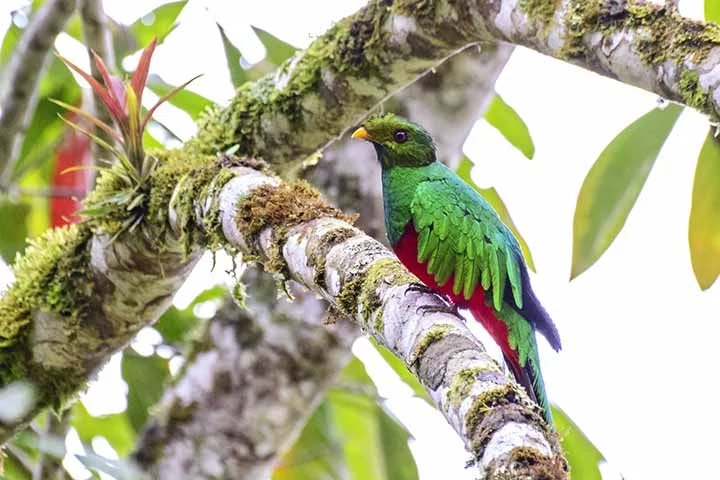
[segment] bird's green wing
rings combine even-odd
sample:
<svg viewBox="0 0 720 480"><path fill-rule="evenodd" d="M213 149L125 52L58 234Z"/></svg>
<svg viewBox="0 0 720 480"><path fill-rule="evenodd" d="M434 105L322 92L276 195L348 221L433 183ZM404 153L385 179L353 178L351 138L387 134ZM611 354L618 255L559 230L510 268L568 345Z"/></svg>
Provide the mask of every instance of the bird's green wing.
<svg viewBox="0 0 720 480"><path fill-rule="evenodd" d="M417 261L426 264L428 273L433 275L438 285L444 285L454 273L453 293L457 295L461 292L466 300L470 298L478 285L491 294L493 306L497 311L501 311L508 284L514 304L521 310L523 304L521 269L522 256L517 241L492 208L477 192L459 179L448 178L424 182L418 185L410 208L414 227L418 234L418 244Z"/></svg>

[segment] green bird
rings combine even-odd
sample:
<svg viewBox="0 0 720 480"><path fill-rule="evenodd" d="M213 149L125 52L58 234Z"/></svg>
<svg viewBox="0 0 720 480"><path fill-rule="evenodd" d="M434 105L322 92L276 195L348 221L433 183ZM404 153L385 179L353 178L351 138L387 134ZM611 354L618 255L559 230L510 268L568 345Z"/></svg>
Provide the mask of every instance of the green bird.
<svg viewBox="0 0 720 480"><path fill-rule="evenodd" d="M459 307L469 310L476 321L480 322L498 344L514 377L543 410L548 424L553 424L552 417L541 372L535 329L542 333L554 349L559 352L561 344L557 329L531 289L527 268L517 240L482 196L453 172L437 160L435 145L430 135L420 126L393 114L386 114L370 118L352 134L353 138L371 141L381 165L385 221L388 239L395 253L403 264L427 286L443 294Z"/></svg>

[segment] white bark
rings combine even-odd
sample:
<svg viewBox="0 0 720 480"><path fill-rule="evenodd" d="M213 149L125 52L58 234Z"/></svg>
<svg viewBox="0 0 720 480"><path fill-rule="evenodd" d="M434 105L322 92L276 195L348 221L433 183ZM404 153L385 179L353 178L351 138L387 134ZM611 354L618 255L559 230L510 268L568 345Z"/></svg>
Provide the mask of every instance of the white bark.
<svg viewBox="0 0 720 480"><path fill-rule="evenodd" d="M417 282L384 246L346 223L335 218L322 217L292 226L284 237L285 229L268 228L249 236L238 223L238 209L247 201L274 202L275 198L268 186L278 189L283 187L277 179L245 167L233 167L236 176L228 181L219 193L219 210L225 237L228 243L244 252L259 255L262 261L272 260L279 248L290 276L321 296L345 314L351 315L362 329L401 358L418 377L448 421L463 439L476 460L480 474L492 478L515 465L518 456L533 452L535 462L554 469L555 478L565 478L567 471L556 436L545 424L538 407L528 398L524 390L506 377L500 368L465 326L463 321L438 295L419 288ZM210 199L204 199L202 211L196 208L198 226L207 225L203 218L213 214ZM297 206L287 205L288 210L303 209L301 197Z"/></svg>
<svg viewBox="0 0 720 480"><path fill-rule="evenodd" d="M184 375L163 397L159 413L151 422L140 441L135 458L150 478L174 480L227 478L252 480L269 478L282 453L295 441L306 421L350 356L350 346L357 335L355 327L347 321L325 326L326 304L305 290L295 292L296 301L279 300L273 277L251 270L243 278L252 292L246 301L249 310L244 311L229 299L208 325L206 336L190 356Z"/></svg>

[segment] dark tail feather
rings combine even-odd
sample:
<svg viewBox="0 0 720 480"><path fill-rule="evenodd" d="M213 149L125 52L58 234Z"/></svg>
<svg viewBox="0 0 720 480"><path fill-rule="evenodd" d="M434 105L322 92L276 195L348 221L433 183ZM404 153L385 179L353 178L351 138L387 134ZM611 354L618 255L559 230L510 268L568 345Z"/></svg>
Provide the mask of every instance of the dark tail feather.
<svg viewBox="0 0 720 480"><path fill-rule="evenodd" d="M533 360L527 359L525 367L521 367L517 362L504 355L505 362L512 372L516 382L522 385L532 400L536 402L543 410L545 419L554 429L554 424L549 402L547 396L543 379L538 364L536 370L533 366Z"/></svg>
<svg viewBox="0 0 720 480"><path fill-rule="evenodd" d="M561 350L561 341L557 330L552 320L547 312L540 303L532 289L527 268L524 264L521 264L521 273L523 289L522 292L523 308L519 310L520 314L532 324L548 341L552 348L556 351ZM505 293L505 298L511 298L511 291ZM510 287L510 282L508 282L506 289Z"/></svg>

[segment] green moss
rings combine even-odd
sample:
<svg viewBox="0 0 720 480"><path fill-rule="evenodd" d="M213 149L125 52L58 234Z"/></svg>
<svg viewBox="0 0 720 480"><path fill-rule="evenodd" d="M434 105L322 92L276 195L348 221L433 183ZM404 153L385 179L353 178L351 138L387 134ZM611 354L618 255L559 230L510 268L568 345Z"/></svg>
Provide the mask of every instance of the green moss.
<svg viewBox="0 0 720 480"><path fill-rule="evenodd" d="M243 309L247 309L246 301L247 295L245 286L242 282L238 280L233 287L232 294L233 300L237 306Z"/></svg>
<svg viewBox="0 0 720 480"><path fill-rule="evenodd" d="M413 362L420 358L432 344L446 337L452 329L451 325L444 324L433 326L416 347L413 356Z"/></svg>
<svg viewBox="0 0 720 480"><path fill-rule="evenodd" d="M479 367L474 367L461 370L454 376L451 382L450 389L447 394L448 401L453 407L457 408L470 392L476 380L478 374L486 370L486 369Z"/></svg>
<svg viewBox="0 0 720 480"><path fill-rule="evenodd" d="M85 388L88 382L87 373L83 368L50 368L31 362L27 374L33 383L37 385L42 385L42 390L37 391L36 404L40 406L49 406L57 412L63 411L71 401L75 399L79 392Z"/></svg>
<svg viewBox="0 0 720 480"><path fill-rule="evenodd" d="M85 381L71 371L48 371L33 363L27 343L27 335L33 313L38 310L58 314L69 330L76 328L85 317L91 302L94 285L89 269L90 259L89 241L91 234L86 223L69 227L54 229L31 241L24 254L16 259L15 266L16 281L0 300L0 386L6 385L20 378L29 378L43 387L36 400L40 405L52 400L58 408Z"/></svg>
<svg viewBox="0 0 720 480"><path fill-rule="evenodd" d="M567 462L559 455L555 455L550 457L541 454L539 450L528 447L515 447L509 452L507 457L489 465L486 473L489 478L501 480L513 480L519 478L527 478L543 480L567 480L569 470Z"/></svg>
<svg viewBox="0 0 720 480"><path fill-rule="evenodd" d="M273 243L269 257L264 266L267 271L278 273L284 278L288 276L287 266L282 254L282 247L286 243L288 231L294 226L321 217L334 217L350 223L354 222L356 217L346 215L340 211L330 206L322 199L317 191L305 181L297 181L290 183L282 183L278 186L264 185L252 190L252 194L237 204L237 226L245 238L253 238L266 228L274 228L273 237Z"/></svg>
<svg viewBox="0 0 720 480"><path fill-rule="evenodd" d="M548 28L552 22L556 12L560 5L560 0L520 0L519 5L520 9L527 14L530 20L540 22L543 26L539 33L540 38L544 40L548 37L549 30Z"/></svg>
<svg viewBox="0 0 720 480"><path fill-rule="evenodd" d="M387 63L389 54L385 49L375 48L390 33L381 27L390 12L381 1L368 5L361 13L337 22L324 34L313 42L299 58L291 59L274 72L257 81L241 85L228 108L217 108L207 111L200 121L198 134L186 146L200 153L213 154L237 145L239 154L254 158L269 160L279 164L309 155L325 141L317 140L339 132L338 119L329 114L326 118L313 117L312 121L317 133L313 136L304 131L306 146L289 136L305 130L307 101L317 97L323 72L343 73L353 77L367 77L380 71L379 67ZM277 121L279 116L290 124L282 128L283 132L267 132L267 123ZM279 81L278 76L285 76Z"/></svg>
<svg viewBox="0 0 720 480"><path fill-rule="evenodd" d="M486 414L493 408L501 405L505 405L519 402L521 398L516 389L512 384L498 386L479 395L475 398L466 416L466 428L468 432L473 432L478 428ZM477 452L476 448L473 448L473 452Z"/></svg>
<svg viewBox="0 0 720 480"><path fill-rule="evenodd" d="M686 70L681 75L679 85L680 93L684 102L691 107L703 111L713 110L712 96L704 90L700 84L699 78L699 74L696 72Z"/></svg>
<svg viewBox="0 0 720 480"><path fill-rule="evenodd" d="M378 333L382 333L384 330L384 321L383 317L384 313L384 305L380 305L377 311L375 318L374 327L374 331Z"/></svg>
<svg viewBox="0 0 720 480"><path fill-rule="evenodd" d="M31 240L23 255L17 257L14 268L16 281L0 300L0 348L12 345L19 333L30 321L31 312L39 308L77 320L83 313L93 286L88 274L90 232L86 225L82 224L69 227L50 230L38 238Z"/></svg>
<svg viewBox="0 0 720 480"><path fill-rule="evenodd" d="M372 314L383 304L376 291L384 284L391 285L402 285L418 282L417 278L408 272L396 258L384 257L372 263L365 272L359 273L349 280L345 282L338 296L338 303L341 311L347 315L355 317L359 309L362 313L362 327L368 326Z"/></svg>
<svg viewBox="0 0 720 480"><path fill-rule="evenodd" d="M335 246L356 235L358 231L351 228L334 228L322 236L318 245L308 243L306 254L308 261L308 265L313 267L315 272L313 280L319 287L326 289L325 278L325 262L328 252Z"/></svg>
<svg viewBox="0 0 720 480"><path fill-rule="evenodd" d="M629 0L621 4L610 5L601 0L572 0L565 14L566 33L565 42L559 56L566 58L587 60L594 55L587 50L584 40L589 33L598 32L606 36L622 31L631 30L635 32L632 48L646 65L654 67L670 59L678 65L688 59L695 63L700 63L706 59L712 49L720 46L720 26L710 23L705 23L685 18L665 6L637 0Z"/></svg>

